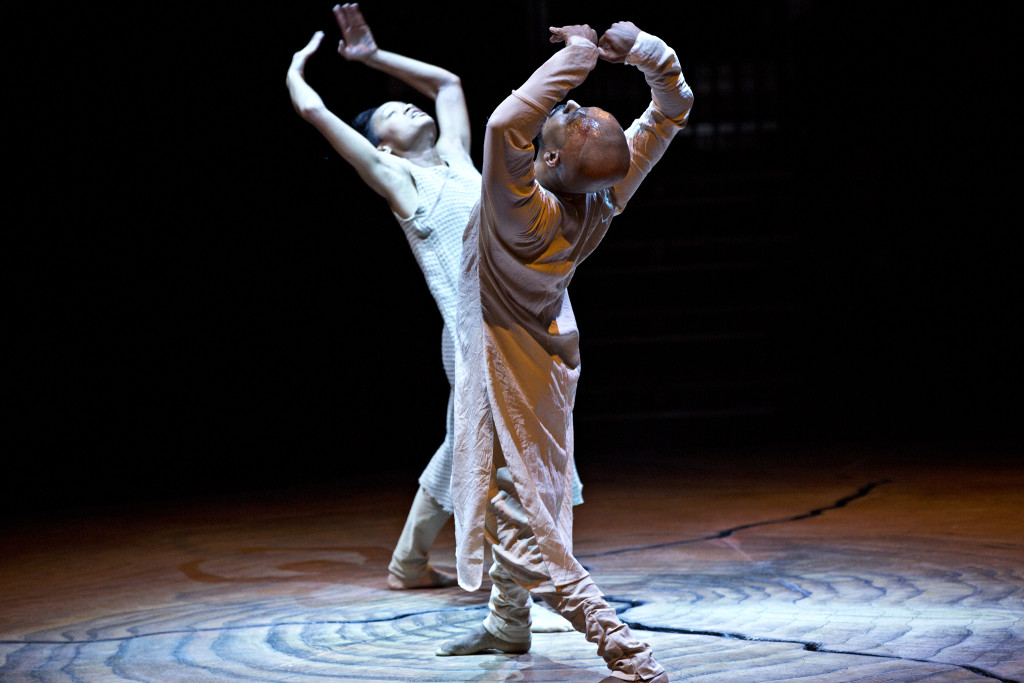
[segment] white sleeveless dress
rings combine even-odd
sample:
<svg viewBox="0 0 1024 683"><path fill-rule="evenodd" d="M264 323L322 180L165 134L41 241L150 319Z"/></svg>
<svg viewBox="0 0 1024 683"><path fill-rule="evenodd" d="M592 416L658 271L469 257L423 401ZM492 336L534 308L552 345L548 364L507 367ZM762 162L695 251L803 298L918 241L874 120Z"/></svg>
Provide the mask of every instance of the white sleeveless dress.
<svg viewBox="0 0 1024 683"><path fill-rule="evenodd" d="M451 472L454 434L454 337L458 280L460 269L463 234L473 208L480 196L481 175L468 156L441 155L446 164L430 167L423 167L406 162L416 185L420 203L413 216L406 218L396 215L443 319L441 342L443 367L449 383L445 438L421 475L419 482L429 495L447 511L452 512L451 487Z"/></svg>

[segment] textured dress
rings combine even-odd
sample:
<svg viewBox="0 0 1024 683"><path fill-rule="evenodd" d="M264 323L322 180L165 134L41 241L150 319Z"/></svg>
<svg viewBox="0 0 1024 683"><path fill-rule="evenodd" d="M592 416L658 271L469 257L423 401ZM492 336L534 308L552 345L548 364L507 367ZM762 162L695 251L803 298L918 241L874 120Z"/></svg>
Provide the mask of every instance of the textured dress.
<svg viewBox="0 0 1024 683"><path fill-rule="evenodd" d="M441 314L444 323L441 336L442 360L450 388L448 400L445 438L420 476L419 482L426 492L447 511L452 512L451 480L454 427L455 342L457 289L460 268L463 234L473 208L480 196L481 176L468 155L443 154L444 165L424 167L405 161L415 183L420 202L415 213L406 219L395 214Z"/></svg>

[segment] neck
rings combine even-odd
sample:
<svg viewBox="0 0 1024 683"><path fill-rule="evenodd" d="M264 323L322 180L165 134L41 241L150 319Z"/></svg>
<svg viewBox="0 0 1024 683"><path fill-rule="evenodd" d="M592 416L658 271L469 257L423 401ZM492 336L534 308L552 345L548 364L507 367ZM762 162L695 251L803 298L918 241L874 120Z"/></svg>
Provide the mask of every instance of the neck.
<svg viewBox="0 0 1024 683"><path fill-rule="evenodd" d="M439 165L444 163L441 156L435 147L432 146L421 150L411 150L401 156L403 157L416 165L426 167Z"/></svg>
<svg viewBox="0 0 1024 683"><path fill-rule="evenodd" d="M558 178L547 175L542 178L538 177L537 181L539 185L549 192L563 199L570 201L578 198L588 193L584 192L574 191L568 189Z"/></svg>
<svg viewBox="0 0 1024 683"><path fill-rule="evenodd" d="M418 137L409 148L401 151L396 151L396 154L419 166L427 167L439 165L444 163L442 158L436 147L436 141L433 135L424 135Z"/></svg>

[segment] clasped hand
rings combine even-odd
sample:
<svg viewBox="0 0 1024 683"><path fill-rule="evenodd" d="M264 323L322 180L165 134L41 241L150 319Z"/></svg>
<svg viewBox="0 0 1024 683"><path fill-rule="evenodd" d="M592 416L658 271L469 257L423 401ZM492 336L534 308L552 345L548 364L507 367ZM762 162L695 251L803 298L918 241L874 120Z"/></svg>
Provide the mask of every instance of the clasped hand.
<svg viewBox="0 0 1024 683"><path fill-rule="evenodd" d="M599 57L609 62L618 63L624 62L626 56L633 46L640 31L636 25L629 21L615 22L598 40L598 33L587 24L558 27L550 27L551 34L550 41L554 43L563 42L569 43L569 39L573 36L583 37L598 46Z"/></svg>

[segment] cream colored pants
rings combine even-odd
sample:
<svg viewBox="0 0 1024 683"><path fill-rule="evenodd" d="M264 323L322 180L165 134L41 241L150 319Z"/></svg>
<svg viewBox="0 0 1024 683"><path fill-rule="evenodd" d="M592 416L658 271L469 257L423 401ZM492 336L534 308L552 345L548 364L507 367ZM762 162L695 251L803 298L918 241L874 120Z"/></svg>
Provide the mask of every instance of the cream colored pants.
<svg viewBox="0 0 1024 683"><path fill-rule="evenodd" d="M591 642L598 645L598 654L604 658L613 676L625 680L648 680L664 670L654 659L649 645L636 639L628 627L619 620L613 608L604 600L603 595L588 575L574 584L556 587L552 582L525 512L518 501L508 468L502 467L497 470L498 492L490 502L495 527L487 529L494 561L489 573L492 583L488 614L483 625L491 634L507 641L519 643L530 641L530 617L531 593L542 599L566 619Z"/></svg>

